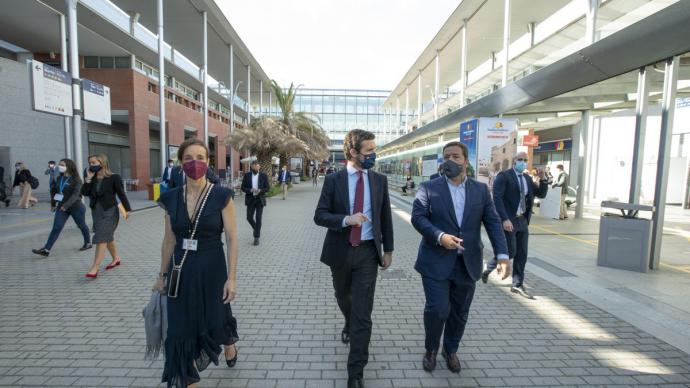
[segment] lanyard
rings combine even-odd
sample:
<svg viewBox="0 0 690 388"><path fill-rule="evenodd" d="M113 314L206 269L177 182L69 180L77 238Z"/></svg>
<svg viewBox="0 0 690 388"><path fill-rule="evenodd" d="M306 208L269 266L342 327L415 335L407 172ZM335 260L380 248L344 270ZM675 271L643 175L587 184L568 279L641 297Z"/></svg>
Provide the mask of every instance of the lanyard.
<svg viewBox="0 0 690 388"><path fill-rule="evenodd" d="M60 189L59 193L62 194L65 187L69 182L71 178L72 177L68 177L65 179L64 175L63 178L60 182Z"/></svg>
<svg viewBox="0 0 690 388"><path fill-rule="evenodd" d="M208 182L206 180L204 187L199 194L195 205L194 210L190 219L189 232L191 235L192 231L192 226L191 222L196 219L198 220L198 217L200 214L202 199L203 197L204 201L208 190L210 193L210 187L207 191ZM185 209L185 214L189 215L188 214L187 205L187 186L185 184L183 194L184 196L183 201Z"/></svg>

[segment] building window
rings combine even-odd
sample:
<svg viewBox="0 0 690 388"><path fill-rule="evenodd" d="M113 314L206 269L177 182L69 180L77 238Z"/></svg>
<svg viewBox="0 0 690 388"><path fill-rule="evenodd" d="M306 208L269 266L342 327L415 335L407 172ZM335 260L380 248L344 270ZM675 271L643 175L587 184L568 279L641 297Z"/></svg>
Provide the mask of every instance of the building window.
<svg viewBox="0 0 690 388"><path fill-rule="evenodd" d="M99 58L94 56L85 56L84 59L84 67L87 68L98 68L99 66Z"/></svg>
<svg viewBox="0 0 690 388"><path fill-rule="evenodd" d="M128 57L116 57L115 60L115 68L122 69L126 69L130 68L130 58Z"/></svg>
<svg viewBox="0 0 690 388"><path fill-rule="evenodd" d="M114 58L112 57L100 57L100 68L105 68L110 69L114 68Z"/></svg>

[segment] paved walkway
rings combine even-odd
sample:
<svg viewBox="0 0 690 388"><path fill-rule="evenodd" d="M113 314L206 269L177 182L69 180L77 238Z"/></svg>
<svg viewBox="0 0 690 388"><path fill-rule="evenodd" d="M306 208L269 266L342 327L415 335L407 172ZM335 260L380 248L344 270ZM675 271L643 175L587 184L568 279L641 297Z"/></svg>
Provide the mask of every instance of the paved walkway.
<svg viewBox="0 0 690 388"><path fill-rule="evenodd" d="M442 362L434 373L425 373L420 366L423 352L423 295L420 278L413 269L419 237L409 224L409 218L402 205L395 209L396 250L393 267L380 275L374 312L374 325L369 364L365 373L367 387L550 386L603 386L662 385L686 387L690 384L690 356L528 271L527 282L538 298L531 302L508 292L507 285L492 277L488 286L479 283L467 330L459 352L464 367L460 376L448 372ZM101 274L94 282L82 278L91 261L93 252L77 252L81 240L76 230L66 230L48 259L38 258L29 251L43 243L46 236L25 237L0 245L0 386L83 386L106 387L122 386L157 387L163 363L143 361L144 337L141 310L150 296L149 290L158 270L163 211L155 209L138 212L120 226L117 235L123 261L122 267ZM251 234L244 217L244 206L238 206L240 252L238 296L233 308L240 324L239 361L235 368L212 366L202 374L202 387L344 387L346 380L347 346L338 341L342 320L334 299L329 270L318 261L324 230L312 224L313 211L318 194L310 185L296 185L287 201L271 199L265 212L262 244L258 247L251 246Z"/></svg>

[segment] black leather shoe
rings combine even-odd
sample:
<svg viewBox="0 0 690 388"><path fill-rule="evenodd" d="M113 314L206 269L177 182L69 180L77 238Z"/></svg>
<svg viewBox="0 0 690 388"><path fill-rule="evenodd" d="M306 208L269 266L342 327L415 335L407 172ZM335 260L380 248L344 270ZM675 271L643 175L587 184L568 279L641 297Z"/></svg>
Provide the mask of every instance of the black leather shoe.
<svg viewBox="0 0 690 388"><path fill-rule="evenodd" d="M509 290L513 293L515 293L524 297L528 299L534 299L533 295L524 288L524 286L518 286L516 287L514 286Z"/></svg>
<svg viewBox="0 0 690 388"><path fill-rule="evenodd" d="M492 271L490 270L484 270L481 276L482 283L483 282L485 285L488 281L488 278L490 274Z"/></svg>
<svg viewBox="0 0 690 388"><path fill-rule="evenodd" d="M226 363L229 368L231 368L235 366L238 358L238 352L236 346L233 344L228 346L233 346L235 349L235 356L231 359L227 359L226 357Z"/></svg>
<svg viewBox="0 0 690 388"><path fill-rule="evenodd" d="M259 244L259 238L254 238L253 246L254 244L254 246L258 246Z"/></svg>
<svg viewBox="0 0 690 388"><path fill-rule="evenodd" d="M460 373L461 369L461 365L456 353L448 353L445 349L442 351L442 355L446 361L447 368L452 372L455 373Z"/></svg>
<svg viewBox="0 0 690 388"><path fill-rule="evenodd" d="M40 248L42 249L32 249L32 252L35 254L40 255L44 257L48 257L50 253L49 251L44 248Z"/></svg>
<svg viewBox="0 0 690 388"><path fill-rule="evenodd" d="M350 341L349 331L345 329L343 329L341 333L341 341L346 344L348 344Z"/></svg>
<svg viewBox="0 0 690 388"><path fill-rule="evenodd" d="M350 378L349 380L348 378L348 383L347 387L350 388L364 388L363 378Z"/></svg>
<svg viewBox="0 0 690 388"><path fill-rule="evenodd" d="M89 244L85 244L78 250L81 251L85 251L92 248L93 247L92 244L88 243Z"/></svg>
<svg viewBox="0 0 690 388"><path fill-rule="evenodd" d="M429 372L433 371L436 367L436 364L437 352L434 352L426 351L423 360L423 368L424 370Z"/></svg>

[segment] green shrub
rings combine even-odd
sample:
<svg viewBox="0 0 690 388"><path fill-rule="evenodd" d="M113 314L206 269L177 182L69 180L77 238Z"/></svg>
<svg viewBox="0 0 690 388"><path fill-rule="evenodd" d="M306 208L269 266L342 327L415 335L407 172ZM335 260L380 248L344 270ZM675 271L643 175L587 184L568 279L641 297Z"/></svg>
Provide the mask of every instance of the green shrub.
<svg viewBox="0 0 690 388"><path fill-rule="evenodd" d="M311 178L306 176L302 176L301 179L302 182L307 182L311 181Z"/></svg>

